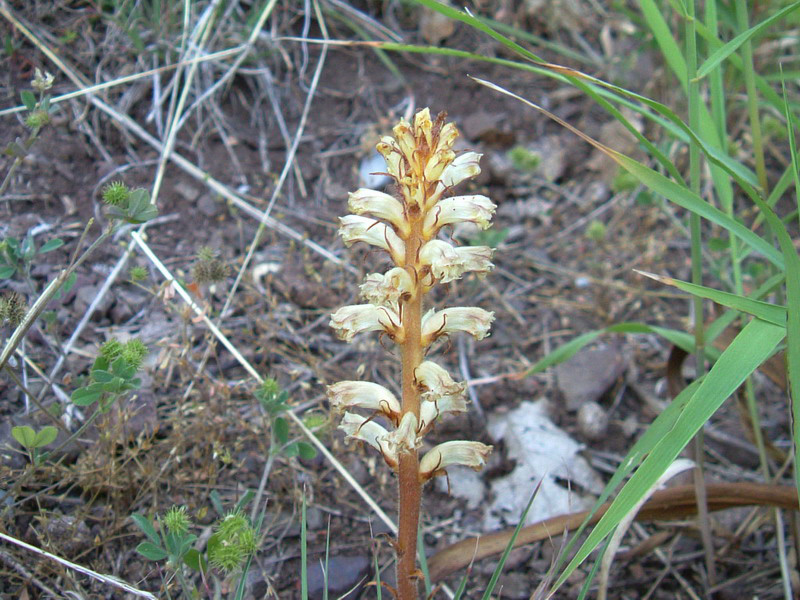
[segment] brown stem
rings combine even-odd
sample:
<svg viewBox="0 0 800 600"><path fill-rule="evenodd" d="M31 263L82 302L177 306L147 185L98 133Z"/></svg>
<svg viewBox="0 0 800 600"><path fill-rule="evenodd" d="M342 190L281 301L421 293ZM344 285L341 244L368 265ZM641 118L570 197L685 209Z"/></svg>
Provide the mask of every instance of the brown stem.
<svg viewBox="0 0 800 600"><path fill-rule="evenodd" d="M797 491L794 486L788 486L743 482L707 484L709 510L714 511L743 506L763 505L774 506L793 511L799 510ZM515 532L515 527L506 530L460 541L445 548L427 560L432 582L436 582L471 563L504 552ZM682 519L697 513L697 505L694 485L683 485L655 492L639 510L636 521ZM555 532L561 534L576 530L585 522L588 527L596 524L608 509L611 503L607 501L589 518L589 510L554 517L523 527L518 533L513 546L515 548L538 541L552 539Z"/></svg>
<svg viewBox="0 0 800 600"><path fill-rule="evenodd" d="M398 599L403 600L414 600L418 599L416 571L416 548L421 499L422 486L419 481L419 463L417 451L401 453L399 457L399 517L398 534L396 550L397 554L397 581Z"/></svg>
<svg viewBox="0 0 800 600"><path fill-rule="evenodd" d="M399 506L397 550L397 579L398 599L403 600L414 600L418 598L416 579L416 549L422 487L419 476L419 457L416 449L412 449L400 453L398 460L398 500ZM415 370L422 363L423 351L421 329L422 307L422 294L418 286L412 297L403 304L403 318L404 338L401 346L402 364L402 416L411 411L419 420L420 410L420 395L415 378ZM421 218L411 220L411 232L406 241L405 265L416 266L418 250L423 241L421 229L422 223Z"/></svg>

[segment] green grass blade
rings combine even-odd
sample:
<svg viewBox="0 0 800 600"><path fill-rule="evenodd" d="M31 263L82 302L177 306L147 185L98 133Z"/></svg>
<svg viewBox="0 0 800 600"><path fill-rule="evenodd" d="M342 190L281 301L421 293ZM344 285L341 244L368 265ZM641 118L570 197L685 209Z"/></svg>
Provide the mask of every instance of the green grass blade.
<svg viewBox="0 0 800 600"><path fill-rule="evenodd" d="M699 68L696 76L698 80L706 76L723 61L729 56L738 50L744 43L763 32L774 23L780 20L798 8L800 8L800 2L796 2L781 10L777 13L738 35L732 40L714 51Z"/></svg>
<svg viewBox="0 0 800 600"><path fill-rule="evenodd" d="M539 57L507 37L496 31L480 20L465 11L461 11L447 5L439 3L434 0L414 0L415 3L423 5L450 18L464 23L488 35L505 46L508 49L536 62L546 62Z"/></svg>
<svg viewBox="0 0 800 600"><path fill-rule="evenodd" d="M800 260L790 237L781 223L776 233L786 264L786 288L788 312L787 319L787 347L786 351L788 378L792 410L792 420L794 456L794 471L796 488L800 491L800 425L800 303ZM787 116L789 146L795 185L796 205L800 206L800 176L798 172L800 165L798 160L795 133ZM783 95L786 114L790 113L784 84ZM770 224L774 229L779 226Z"/></svg>
<svg viewBox="0 0 800 600"><path fill-rule="evenodd" d="M669 432L673 429L678 418L701 384L703 379L699 379L688 385L658 416L628 452L596 501L592 509L581 527L577 529L561 554L560 565L571 555L572 549L580 539L582 533L591 517L608 499L622 482L642 461Z"/></svg>
<svg viewBox="0 0 800 600"><path fill-rule="evenodd" d="M638 500L655 482L697 432L719 407L760 364L770 357L776 347L785 336L785 329L755 318L740 332L702 381L677 417L673 426L655 446L620 492L606 513L593 529L584 543L562 573L553 589L558 589L575 569L617 525L624 516Z"/></svg>
<svg viewBox="0 0 800 600"><path fill-rule="evenodd" d="M526 506L521 515L518 523L502 554L498 563L492 574L491 578L483 595L481 600L490 600L492 593L503 570L505 564L517 538L519 533L523 527L528 513L531 507L541 485L541 480L536 486Z"/></svg>
<svg viewBox="0 0 800 600"><path fill-rule="evenodd" d="M526 376L540 372L552 366L562 363L570 358L581 349L591 343L599 337L610 333L633 334L653 333L662 336L673 344L689 351L693 348L693 340L691 336L682 331L653 326L638 322L623 322L601 329L585 333L560 346L542 358L524 372Z"/></svg>
<svg viewBox="0 0 800 600"><path fill-rule="evenodd" d="M300 547L301 559L301 596L302 600L308 600L308 571L307 540L306 497L304 492L302 496L301 513L301 526L300 539L301 543Z"/></svg>
<svg viewBox="0 0 800 600"><path fill-rule="evenodd" d="M421 524L418 528L417 543L417 553L420 569L423 575L426 593L426 597L430 596L432 589L431 580L427 561L427 557L425 552L423 536L421 530Z"/></svg>
<svg viewBox="0 0 800 600"><path fill-rule="evenodd" d="M687 83L687 66L683 55L678 44L673 37L671 28L664 18L661 7L652 0L640 0L639 4L646 22L668 66L676 76L685 91Z"/></svg>
<svg viewBox="0 0 800 600"><path fill-rule="evenodd" d="M326 536L325 555L323 570L323 600L328 600L329 593L328 588L329 560L330 554L329 555L330 547L330 528L331 520L329 515L328 519Z"/></svg>
<svg viewBox="0 0 800 600"><path fill-rule="evenodd" d="M651 190L663 196L672 202L731 232L779 268L783 270L783 257L780 252L748 228L710 204L688 189L639 162L600 143L550 112L530 101L494 84L477 78L472 79L490 88L517 99L537 110L571 131L607 155Z"/></svg>
<svg viewBox="0 0 800 600"><path fill-rule="evenodd" d="M660 282L677 288L700 298L705 298L732 309L750 314L760 319L782 327L786 327L786 307L707 287L666 277L651 274L641 271L636 271Z"/></svg>

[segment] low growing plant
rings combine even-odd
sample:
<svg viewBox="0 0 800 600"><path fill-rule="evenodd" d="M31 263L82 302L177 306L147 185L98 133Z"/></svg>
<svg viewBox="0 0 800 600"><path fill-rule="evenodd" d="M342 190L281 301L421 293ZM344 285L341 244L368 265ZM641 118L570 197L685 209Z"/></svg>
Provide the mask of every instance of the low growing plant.
<svg viewBox="0 0 800 600"><path fill-rule="evenodd" d="M200 573L206 592L210 592L207 577L215 572L223 576L239 576L239 582L232 597L242 598L246 568L258 547L258 528L243 513L244 506L253 496L249 493L242 498L234 509L225 513L214 525L214 531L202 551L195 548L198 536L190 530L197 528L189 515L187 507L174 505L162 516L157 516L152 520L140 514L133 514L131 518L147 537L147 541L141 542L136 549L139 554L152 561L166 561L165 567L174 574L180 582L182 594L189 599L197 598L201 594L185 575L189 572ZM219 498L211 498L215 505L221 505Z"/></svg>

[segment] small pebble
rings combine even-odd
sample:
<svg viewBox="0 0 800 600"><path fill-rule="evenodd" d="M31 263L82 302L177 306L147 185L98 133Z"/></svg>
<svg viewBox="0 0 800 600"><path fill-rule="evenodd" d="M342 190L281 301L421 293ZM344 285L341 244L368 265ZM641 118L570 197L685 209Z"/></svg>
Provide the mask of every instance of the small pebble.
<svg viewBox="0 0 800 600"><path fill-rule="evenodd" d="M579 409L577 415L577 420L580 432L587 438L591 440L597 440L603 437L607 434L609 421L606 411L596 402L591 401L583 404Z"/></svg>

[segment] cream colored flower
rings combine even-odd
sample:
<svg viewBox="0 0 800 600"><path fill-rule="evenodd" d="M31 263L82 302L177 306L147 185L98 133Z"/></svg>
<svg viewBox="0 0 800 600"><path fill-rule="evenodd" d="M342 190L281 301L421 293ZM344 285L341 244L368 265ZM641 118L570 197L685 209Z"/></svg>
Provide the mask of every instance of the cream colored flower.
<svg viewBox="0 0 800 600"><path fill-rule="evenodd" d="M390 223L398 234L404 237L408 235L410 230L409 224L405 216L402 203L389 194L365 188L361 188L355 192L349 194L348 207L351 212L357 215L367 213Z"/></svg>
<svg viewBox="0 0 800 600"><path fill-rule="evenodd" d="M452 150L442 148L434 153L425 166L424 175L426 181L431 182L439 181L443 173L446 169L454 160L456 156Z"/></svg>
<svg viewBox="0 0 800 600"><path fill-rule="evenodd" d="M465 180L475 176L481 172L479 164L482 154L471 152L466 152L455 157L453 161L445 167L433 192L428 191L422 200L424 204L425 210L429 210L439 202L443 194Z"/></svg>
<svg viewBox="0 0 800 600"><path fill-rule="evenodd" d="M377 423L362 416L349 412L344 414L341 422L338 428L345 432L347 439L355 439L367 443L381 453L387 463L394 469L397 465L397 459L396 452L392 447L391 442L387 439L390 434L386 429Z"/></svg>
<svg viewBox="0 0 800 600"><path fill-rule="evenodd" d="M397 453L408 451L413 451L419 448L421 444L421 440L419 436L418 423L417 419L412 412L408 412L403 415L400 423L396 430L389 434L388 439L391 444L391 448Z"/></svg>
<svg viewBox="0 0 800 600"><path fill-rule="evenodd" d="M387 171L390 176L393 177L398 184L406 180L408 173L408 164L406 159L396 141L392 136L384 136L376 146L377 151L383 156L387 166Z"/></svg>
<svg viewBox="0 0 800 600"><path fill-rule="evenodd" d="M35 67L34 78L31 82L31 85L37 92L42 93L50 89L54 82L54 76L50 73L45 71L44 74L39 67Z"/></svg>
<svg viewBox="0 0 800 600"><path fill-rule="evenodd" d="M482 154L474 152L464 152L455 158L445 171L442 174L440 180L443 185L448 188L452 188L467 179L477 176L481 171L479 164Z"/></svg>
<svg viewBox="0 0 800 600"><path fill-rule="evenodd" d="M461 465L469 467L475 470L480 470L486 463L488 456L492 452L492 447L478 442L457 440L445 442L436 446L423 456L420 462L420 477L423 482L433 477L446 474L446 469L453 465Z"/></svg>
<svg viewBox="0 0 800 600"><path fill-rule="evenodd" d="M340 235L348 247L356 242L364 242L387 250L396 264L402 264L405 257L405 244L397 235L393 229L384 223L372 218L355 215L347 215L340 218Z"/></svg>
<svg viewBox="0 0 800 600"><path fill-rule="evenodd" d="M429 266L434 279L438 282L445 283L461 278L464 273L469 272L484 274L493 268L491 261L493 249L483 246L476 246L456 247L446 242L439 240L431 240L424 245L420 252L420 263Z"/></svg>
<svg viewBox="0 0 800 600"><path fill-rule="evenodd" d="M480 195L469 195L446 198L440 201L427 212L423 228L423 235L429 238L435 235L443 226L456 223L467 222L473 222L485 231L490 225L496 206L488 197Z"/></svg>
<svg viewBox="0 0 800 600"><path fill-rule="evenodd" d="M446 370L436 363L429 360L421 363L415 370L414 374L418 385L423 389L422 398L429 401L434 401L446 398L456 398L463 397L466 389L466 384L462 382L460 383L454 381Z"/></svg>
<svg viewBox="0 0 800 600"><path fill-rule="evenodd" d="M450 413L458 413L467 411L467 404L466 399L462 396L445 397L437 400L422 400L420 407L420 420L421 428L420 435L425 435L433 426L440 416Z"/></svg>
<svg viewBox="0 0 800 600"><path fill-rule="evenodd" d="M400 404L392 392L380 385L375 383L362 381L342 381L328 386L327 393L332 409L338 412L344 412L352 408L360 408L368 410L381 412L395 424L399 421L401 408Z"/></svg>
<svg viewBox="0 0 800 600"><path fill-rule="evenodd" d="M374 273L367 276L360 287L362 297L373 305L395 307L403 296L413 293L415 286L413 279L405 269L400 267L394 267L384 274Z"/></svg>
<svg viewBox="0 0 800 600"><path fill-rule="evenodd" d="M355 335L363 332L383 330L394 339L401 337L402 331L399 315L390 307L367 304L351 305L342 307L331 315L330 326L335 330L338 337L350 343Z"/></svg>
<svg viewBox="0 0 800 600"><path fill-rule="evenodd" d="M454 307L436 311L432 309L422 318L422 339L424 347L429 345L439 337L457 331L463 331L471 335L479 341L487 336L495 313L476 307Z"/></svg>

